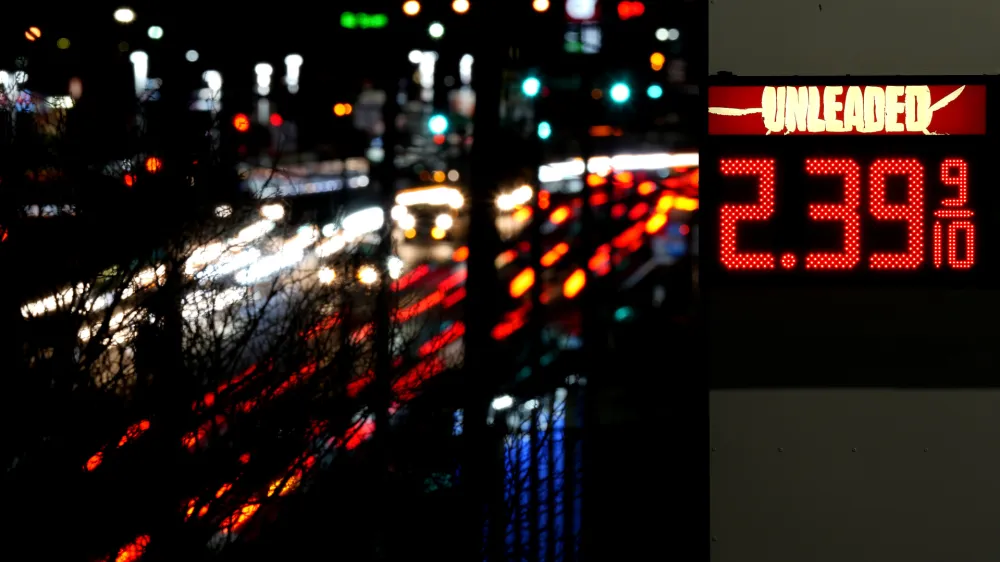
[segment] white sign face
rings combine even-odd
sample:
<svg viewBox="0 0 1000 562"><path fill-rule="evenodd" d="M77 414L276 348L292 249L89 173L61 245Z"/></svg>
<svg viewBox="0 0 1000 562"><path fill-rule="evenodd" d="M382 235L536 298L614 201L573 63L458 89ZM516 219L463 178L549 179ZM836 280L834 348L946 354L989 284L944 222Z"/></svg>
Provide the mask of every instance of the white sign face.
<svg viewBox="0 0 1000 562"><path fill-rule="evenodd" d="M589 21L595 18L596 12L597 0L566 0L566 14L571 19L579 21Z"/></svg>
<svg viewBox="0 0 1000 562"><path fill-rule="evenodd" d="M727 71L743 76L834 75L975 75L1000 73L1000 39L996 22L1000 21L1000 3L977 0L951 0L943 4L926 0L914 0L905 4L905 9L897 0L757 0L750 2L716 0L709 3L709 74Z"/></svg>

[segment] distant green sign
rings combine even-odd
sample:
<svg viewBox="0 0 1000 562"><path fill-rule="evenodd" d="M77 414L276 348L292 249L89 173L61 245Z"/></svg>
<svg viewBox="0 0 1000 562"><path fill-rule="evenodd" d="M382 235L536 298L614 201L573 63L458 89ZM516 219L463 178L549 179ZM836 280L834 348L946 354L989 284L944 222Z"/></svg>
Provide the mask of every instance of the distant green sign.
<svg viewBox="0 0 1000 562"><path fill-rule="evenodd" d="M388 16L385 14L368 14L362 13L344 12L341 17L341 27L348 29L378 29L385 28L388 23Z"/></svg>

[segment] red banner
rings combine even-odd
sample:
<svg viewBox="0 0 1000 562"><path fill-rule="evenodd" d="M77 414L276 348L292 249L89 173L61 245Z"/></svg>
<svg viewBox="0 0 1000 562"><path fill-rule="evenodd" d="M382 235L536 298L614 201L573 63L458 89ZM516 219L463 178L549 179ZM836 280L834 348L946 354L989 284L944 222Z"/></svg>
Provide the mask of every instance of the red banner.
<svg viewBox="0 0 1000 562"><path fill-rule="evenodd" d="M895 85L891 86L713 86L708 91L709 135L819 134L824 135L941 135L986 135L986 87L982 85Z"/></svg>

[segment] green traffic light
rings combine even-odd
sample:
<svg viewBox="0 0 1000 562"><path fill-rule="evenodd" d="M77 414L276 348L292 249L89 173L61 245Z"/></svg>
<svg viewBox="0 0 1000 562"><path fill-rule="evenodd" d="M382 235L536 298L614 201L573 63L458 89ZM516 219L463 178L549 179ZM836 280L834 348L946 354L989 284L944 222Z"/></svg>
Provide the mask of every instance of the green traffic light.
<svg viewBox="0 0 1000 562"><path fill-rule="evenodd" d="M532 77L524 80L522 84L522 92L528 97L534 97L538 95L541 88L541 84L538 78Z"/></svg>
<svg viewBox="0 0 1000 562"><path fill-rule="evenodd" d="M614 84L611 89L610 92L611 99L616 103L622 104L628 101L631 95L631 90L627 84L620 82Z"/></svg>
<svg viewBox="0 0 1000 562"><path fill-rule="evenodd" d="M540 139L545 140L551 137L552 131L551 125L547 121L543 121L538 124L537 132Z"/></svg>
<svg viewBox="0 0 1000 562"><path fill-rule="evenodd" d="M431 117L428 123L428 126L432 134L438 135L443 134L448 130L449 124L448 119L443 115L438 114Z"/></svg>

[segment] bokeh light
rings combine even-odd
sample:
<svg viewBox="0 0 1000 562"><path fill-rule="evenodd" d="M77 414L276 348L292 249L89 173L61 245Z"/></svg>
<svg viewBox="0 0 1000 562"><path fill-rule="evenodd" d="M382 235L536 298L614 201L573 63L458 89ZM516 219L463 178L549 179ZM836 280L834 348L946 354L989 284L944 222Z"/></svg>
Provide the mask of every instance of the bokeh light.
<svg viewBox="0 0 1000 562"><path fill-rule="evenodd" d="M470 2L467 0L454 0L452 3L452 8L455 12L459 14L463 14L467 13L470 8Z"/></svg>
<svg viewBox="0 0 1000 562"><path fill-rule="evenodd" d="M534 0L532 4L533 9L537 12L545 12L549 9L551 4L549 0Z"/></svg>
<svg viewBox="0 0 1000 562"><path fill-rule="evenodd" d="M428 31L431 37L435 39L439 39L443 36L445 31L443 25L438 22L433 22L429 27Z"/></svg>
<svg viewBox="0 0 1000 562"><path fill-rule="evenodd" d="M125 7L120 8L114 12L114 18L117 22L121 23L126 24L130 23L134 21L136 16L134 11L132 9Z"/></svg>
<svg viewBox="0 0 1000 562"><path fill-rule="evenodd" d="M239 132L243 133L248 131L250 127L250 121L247 115L241 113L234 115L233 121L233 125L235 129Z"/></svg>
<svg viewBox="0 0 1000 562"><path fill-rule="evenodd" d="M405 15L412 16L416 16L421 11L421 6L419 2L415 0L409 0L403 4L403 11Z"/></svg>
<svg viewBox="0 0 1000 562"><path fill-rule="evenodd" d="M163 38L163 29L159 26L152 26L148 29L147 33L150 38L156 40Z"/></svg>

